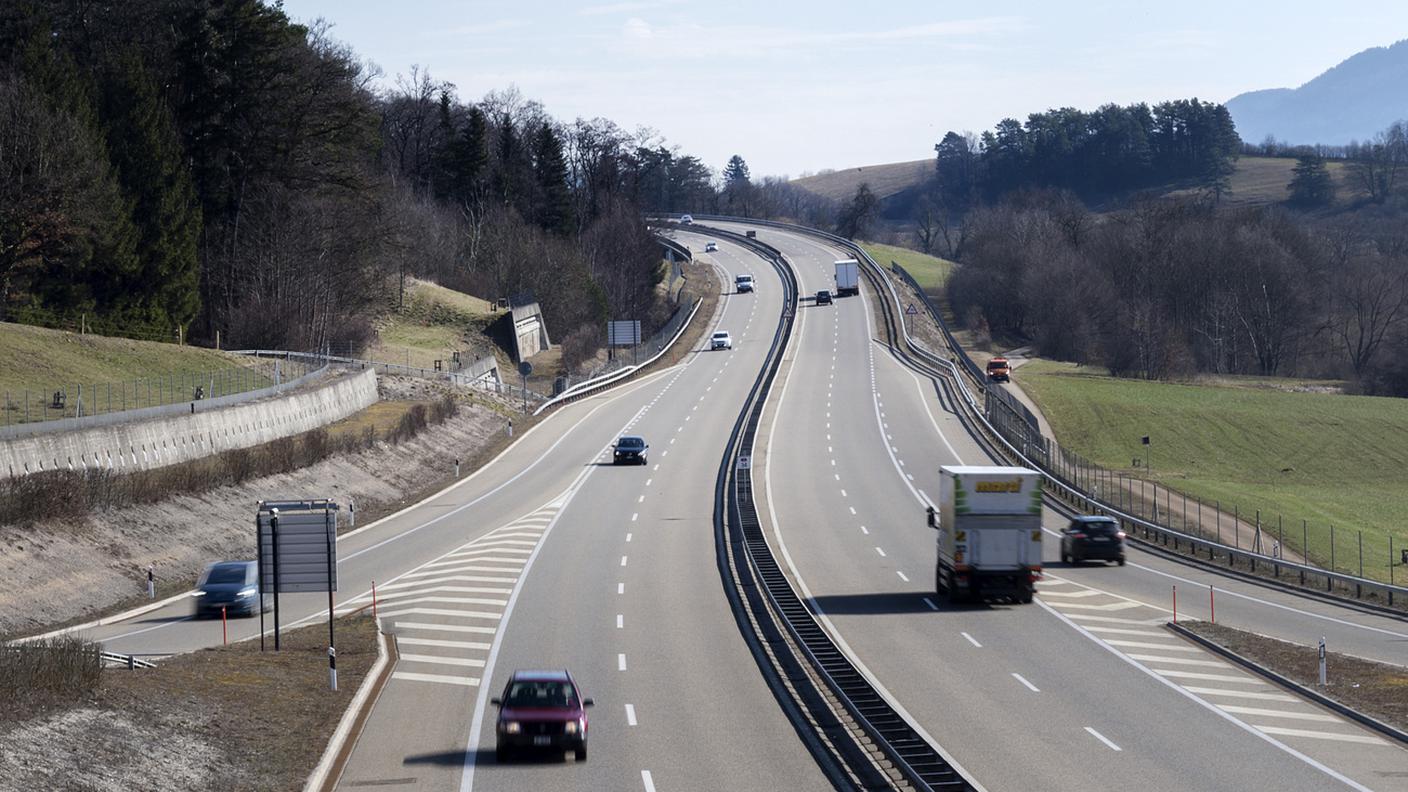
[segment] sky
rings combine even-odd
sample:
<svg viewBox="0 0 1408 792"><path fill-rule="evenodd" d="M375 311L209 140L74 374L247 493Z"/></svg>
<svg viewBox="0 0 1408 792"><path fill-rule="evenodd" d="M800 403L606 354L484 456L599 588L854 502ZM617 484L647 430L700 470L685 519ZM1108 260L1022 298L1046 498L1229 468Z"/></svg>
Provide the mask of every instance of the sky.
<svg viewBox="0 0 1408 792"><path fill-rule="evenodd" d="M643 126L719 171L732 154L744 156L754 176L798 176L822 170L928 158L945 131L987 130L1001 120L1064 105L1090 110L1100 105L1194 97L1221 102L1247 90L1298 86L1358 51L1408 38L1408 1L1368 0L1331 4L1301 0L1184 0L1150 3L1133 0L1011 0L1001 3L957 3L934 0L773 0L767 3L687 0L397 0L284 0L285 11L298 22L329 21L332 35L381 68L385 86L417 65L453 85L464 102L513 86L561 121L604 116L631 132Z"/></svg>

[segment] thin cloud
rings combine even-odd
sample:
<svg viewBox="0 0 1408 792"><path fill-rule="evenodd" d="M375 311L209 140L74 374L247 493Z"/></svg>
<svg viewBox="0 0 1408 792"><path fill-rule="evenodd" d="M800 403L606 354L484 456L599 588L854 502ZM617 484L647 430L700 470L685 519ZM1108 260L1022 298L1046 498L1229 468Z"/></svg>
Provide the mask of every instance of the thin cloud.
<svg viewBox="0 0 1408 792"><path fill-rule="evenodd" d="M467 25L441 30L427 31L425 35L440 36L471 36L504 31L527 26L528 20L513 18L505 18L486 22Z"/></svg>
<svg viewBox="0 0 1408 792"><path fill-rule="evenodd" d="M596 16L643 11L680 5L684 0L637 0L633 2L622 2L584 7L577 12L579 16Z"/></svg>
<svg viewBox="0 0 1408 792"><path fill-rule="evenodd" d="M640 17L631 17L621 27L620 37L628 48L637 48L641 43L650 42L652 46L640 53L672 57L777 57L784 53L802 50L817 51L827 46L876 44L904 40L943 39L955 47L973 45L973 40L1022 32L1031 27L1025 17L988 17L918 24L884 30L821 32L777 28L769 29L750 26L709 26L693 23L664 26L653 26ZM708 47L687 47L689 42L708 42Z"/></svg>

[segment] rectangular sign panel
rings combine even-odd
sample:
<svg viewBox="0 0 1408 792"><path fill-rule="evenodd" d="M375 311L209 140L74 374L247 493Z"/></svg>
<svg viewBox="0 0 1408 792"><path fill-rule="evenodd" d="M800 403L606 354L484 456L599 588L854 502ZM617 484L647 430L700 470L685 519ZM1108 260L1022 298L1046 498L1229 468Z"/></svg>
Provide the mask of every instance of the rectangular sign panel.
<svg viewBox="0 0 1408 792"><path fill-rule="evenodd" d="M270 593L274 592L276 562L278 585L280 593L324 592L337 590L336 567L336 521L338 505L329 501L288 502L290 506L303 508L277 508L277 548L275 544L275 513L269 502L262 504L257 516L261 592Z"/></svg>
<svg viewBox="0 0 1408 792"><path fill-rule="evenodd" d="M634 346L640 344L640 320L627 320L625 321L608 321L608 344L614 346Z"/></svg>

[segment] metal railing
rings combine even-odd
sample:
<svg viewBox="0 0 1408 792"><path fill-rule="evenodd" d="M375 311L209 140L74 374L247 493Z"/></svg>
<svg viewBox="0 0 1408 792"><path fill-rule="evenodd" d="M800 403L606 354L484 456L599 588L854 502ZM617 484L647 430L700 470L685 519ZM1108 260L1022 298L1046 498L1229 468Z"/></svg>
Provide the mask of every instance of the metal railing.
<svg viewBox="0 0 1408 792"><path fill-rule="evenodd" d="M1099 467L1041 434L1034 415L1004 389L994 387L954 337L940 310L901 266L893 263L891 269L920 296L932 320L940 327L949 346L949 356L933 352L912 336L902 321L898 323L906 349L954 383L962 403L1001 454L1041 472L1051 485L1047 490L1070 509L1111 515L1122 521L1131 537L1150 546L1237 572L1267 578L1309 590L1401 607L1408 604L1408 589L1393 582L1393 544L1389 538L1389 582L1338 570L1333 560L1329 569L1308 560L1304 563L1286 559L1280 549L1285 547L1282 521L1273 535L1258 513L1246 515L1194 499L1193 510L1211 513L1216 527L1226 518L1233 525L1263 525L1263 540L1249 548L1240 545L1240 532L1233 533L1233 544L1169 524L1171 514L1187 515L1188 510L1172 508L1172 490L1164 486L1165 505L1159 512L1157 484ZM903 302L882 267L857 243L826 232L786 223L748 218L694 215L696 222L712 220L770 227L823 239L853 254L883 283L898 313L903 310ZM1363 536L1358 532L1354 547L1356 559L1362 558ZM1308 543L1308 523L1302 523L1303 545ZM1274 536L1274 553L1263 552ZM1141 497L1132 490L1137 484L1146 492Z"/></svg>

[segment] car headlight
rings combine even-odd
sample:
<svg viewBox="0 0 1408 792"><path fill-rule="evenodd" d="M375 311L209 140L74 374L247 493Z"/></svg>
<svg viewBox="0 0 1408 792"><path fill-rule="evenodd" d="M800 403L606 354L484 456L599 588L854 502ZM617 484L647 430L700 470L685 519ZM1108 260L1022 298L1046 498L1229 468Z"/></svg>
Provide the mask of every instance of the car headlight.
<svg viewBox="0 0 1408 792"><path fill-rule="evenodd" d="M564 726L564 733L568 735L576 735L579 731L579 721L567 721Z"/></svg>
<svg viewBox="0 0 1408 792"><path fill-rule="evenodd" d="M504 724L504 731L509 734L517 734L521 732L521 724L513 721L509 721Z"/></svg>
<svg viewBox="0 0 1408 792"><path fill-rule="evenodd" d="M239 591L238 596L241 598L249 598L254 596L257 592L255 587L247 587Z"/></svg>

